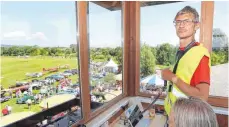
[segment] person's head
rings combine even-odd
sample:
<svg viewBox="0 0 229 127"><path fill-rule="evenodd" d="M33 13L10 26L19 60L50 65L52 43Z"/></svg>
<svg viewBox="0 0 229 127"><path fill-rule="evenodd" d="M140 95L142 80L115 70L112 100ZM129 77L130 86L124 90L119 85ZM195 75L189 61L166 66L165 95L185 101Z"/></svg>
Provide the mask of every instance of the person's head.
<svg viewBox="0 0 229 127"><path fill-rule="evenodd" d="M218 124L215 113L214 112L210 105L206 102L200 99L192 97L188 98L190 99L182 98L178 99L173 106L169 118L169 127L210 127L218 127Z"/></svg>
<svg viewBox="0 0 229 127"><path fill-rule="evenodd" d="M191 37L195 38L194 37L197 29L198 31L200 24L199 19L199 15L197 11L193 8L189 6L186 6L177 13L174 19L174 23L176 30L177 36L181 39L183 39Z"/></svg>

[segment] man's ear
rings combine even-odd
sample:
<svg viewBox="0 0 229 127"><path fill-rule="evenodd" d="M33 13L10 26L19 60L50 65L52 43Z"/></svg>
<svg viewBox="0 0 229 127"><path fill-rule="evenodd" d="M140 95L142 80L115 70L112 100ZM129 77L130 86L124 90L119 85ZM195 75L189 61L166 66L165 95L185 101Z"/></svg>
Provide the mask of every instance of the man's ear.
<svg viewBox="0 0 229 127"><path fill-rule="evenodd" d="M200 27L200 22L199 22L195 24L195 31L197 31Z"/></svg>

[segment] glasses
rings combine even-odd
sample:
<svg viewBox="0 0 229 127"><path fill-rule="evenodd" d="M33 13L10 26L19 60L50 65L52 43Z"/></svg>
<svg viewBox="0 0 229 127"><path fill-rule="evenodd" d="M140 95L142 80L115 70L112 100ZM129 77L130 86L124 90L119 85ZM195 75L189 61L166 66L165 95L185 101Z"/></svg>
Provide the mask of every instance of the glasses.
<svg viewBox="0 0 229 127"><path fill-rule="evenodd" d="M198 22L193 20L187 19L185 20L179 20L173 21L174 25L177 26L181 25L182 22L184 25L189 25L194 22L195 23L196 23Z"/></svg>

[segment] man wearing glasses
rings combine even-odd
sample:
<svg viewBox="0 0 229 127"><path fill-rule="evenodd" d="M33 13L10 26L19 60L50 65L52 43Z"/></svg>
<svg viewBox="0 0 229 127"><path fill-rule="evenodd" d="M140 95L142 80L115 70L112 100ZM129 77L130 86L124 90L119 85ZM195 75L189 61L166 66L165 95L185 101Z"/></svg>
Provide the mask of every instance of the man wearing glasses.
<svg viewBox="0 0 229 127"><path fill-rule="evenodd" d="M187 98L191 96L197 97L207 101L209 95L210 77L210 55L208 51L202 44L203 43L196 42L195 37L195 32L199 29L200 25L198 12L193 8L189 6L183 7L183 9L179 11L175 17L174 24L176 29L176 33L179 38L180 44L179 50L176 55L176 63L174 66L173 71L166 69L162 70L161 74L163 79L164 80L168 81L166 85L167 85L168 94L165 100L165 104L164 105L166 113L169 115L171 107L175 102L177 98L183 97Z"/></svg>

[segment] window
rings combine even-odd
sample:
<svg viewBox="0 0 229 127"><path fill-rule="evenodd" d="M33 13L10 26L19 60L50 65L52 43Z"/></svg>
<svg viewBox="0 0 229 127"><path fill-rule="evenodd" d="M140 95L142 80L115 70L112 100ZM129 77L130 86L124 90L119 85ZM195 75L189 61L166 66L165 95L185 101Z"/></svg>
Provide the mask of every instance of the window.
<svg viewBox="0 0 229 127"><path fill-rule="evenodd" d="M89 67L90 67L89 71L90 89L91 101L100 103L102 105L108 102L117 96L122 94L122 65L123 61L122 54L123 54L122 41L122 11L120 10L116 10L112 11L108 9L103 6L102 2L88 2L88 17L89 45L90 63Z"/></svg>
<svg viewBox="0 0 229 127"><path fill-rule="evenodd" d="M228 77L228 43L229 32L227 28L229 27L229 15L228 17L229 11L229 2L223 1L221 2L215 1L214 7L214 11L213 30L212 44L211 63L211 80L210 95L215 96L216 96L228 97L228 93L229 87L228 89L229 84Z"/></svg>
<svg viewBox="0 0 229 127"><path fill-rule="evenodd" d="M140 21L141 21L140 28L140 92L152 94L155 91L164 87L164 82L160 76L160 70L166 68L172 69L175 62L175 55L178 49L179 43L179 39L176 34L175 27L173 23L175 17L178 11L188 5L196 9L200 16L201 6L200 2L179 2L167 4L155 5L150 5L154 2L146 2L141 4ZM199 41L199 29L195 36L196 41Z"/></svg>
<svg viewBox="0 0 229 127"><path fill-rule="evenodd" d="M78 68L78 48L76 38L76 15L75 2L2 2L1 23L1 102L1 119L0 121L1 125L6 125L18 120L23 118L41 112L45 109L51 108L75 98L80 98L80 89ZM69 112L75 113L77 117L75 117L65 123L70 125L75 122L81 119L81 107L79 104L70 111L67 110L54 115L48 120L52 122L61 117L65 120L68 116Z"/></svg>

